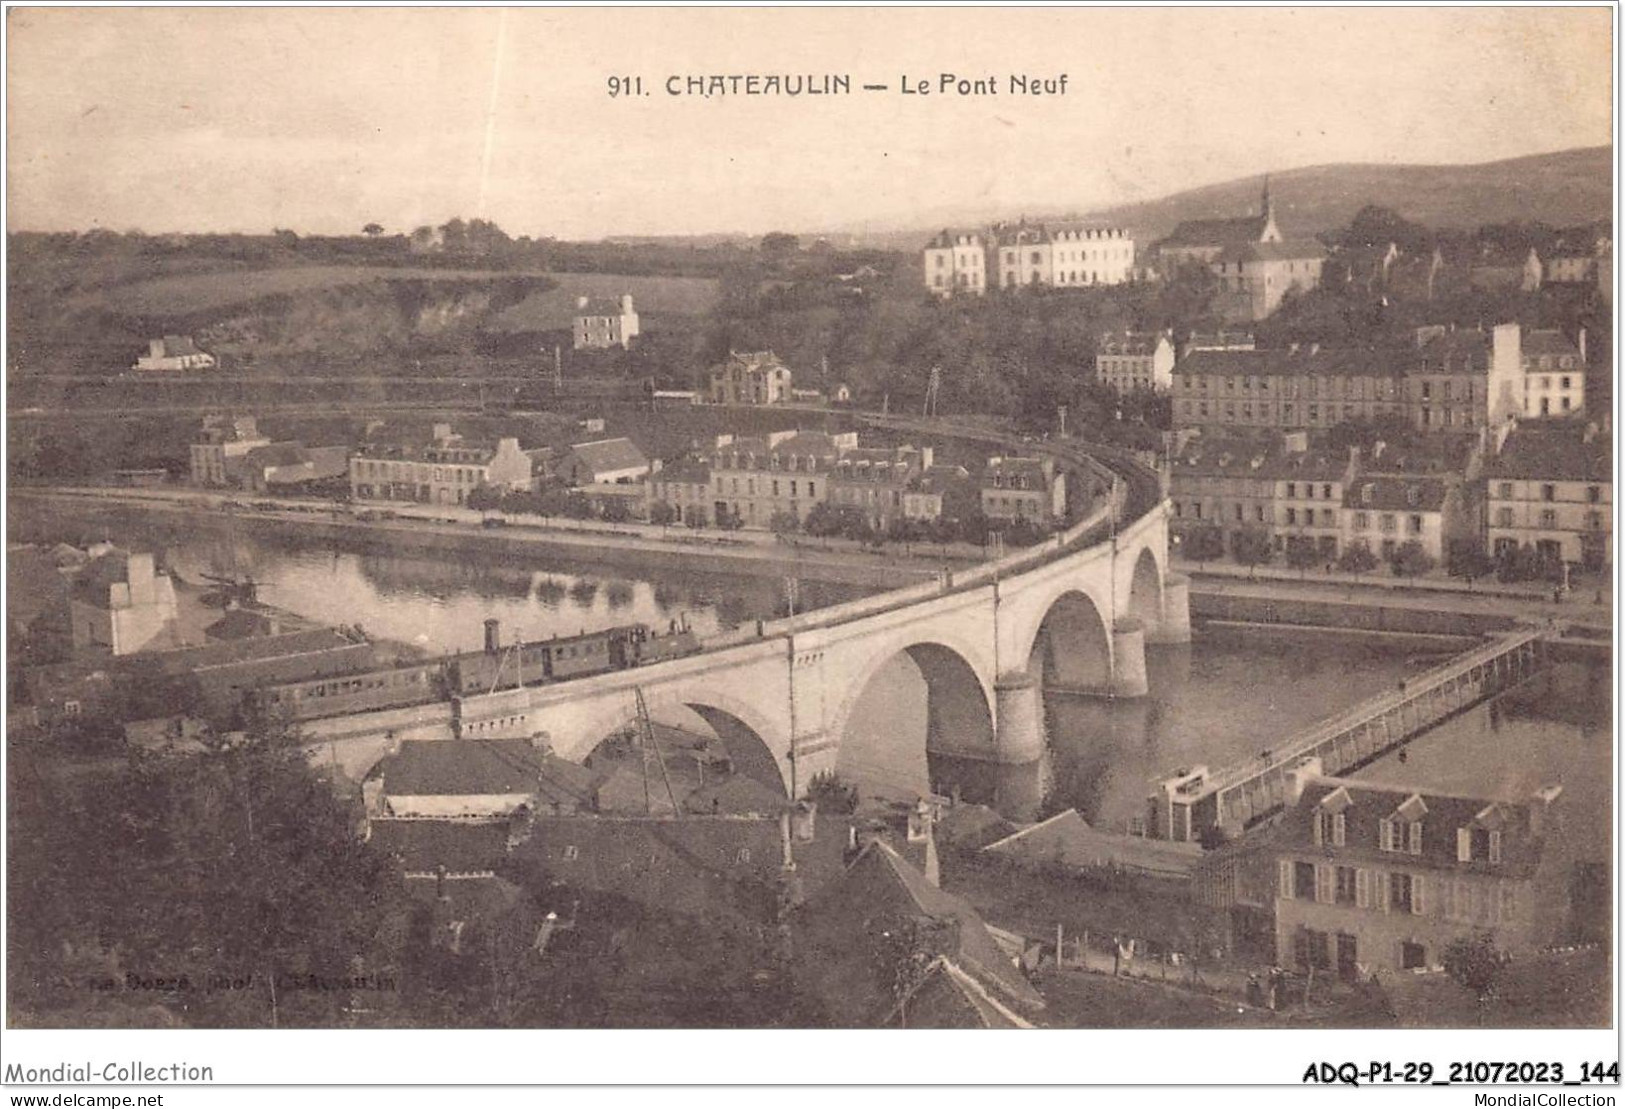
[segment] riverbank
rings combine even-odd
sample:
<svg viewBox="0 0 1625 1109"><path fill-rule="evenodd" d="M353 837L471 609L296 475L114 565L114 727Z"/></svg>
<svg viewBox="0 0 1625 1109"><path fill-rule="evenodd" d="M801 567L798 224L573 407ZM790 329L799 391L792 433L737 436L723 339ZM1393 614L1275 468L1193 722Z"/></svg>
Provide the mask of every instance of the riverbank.
<svg viewBox="0 0 1625 1109"><path fill-rule="evenodd" d="M904 587L935 579L945 562L940 558L920 558L893 551L832 550L811 545L819 541L775 542L770 536L745 539L693 535L675 528L663 536L649 536L634 525L551 526L511 521L491 528L480 525L478 514L465 521L410 512L369 520L304 505L279 505L273 508L244 507L225 512L197 501L63 491L13 489L7 521L14 541L30 538L29 531L46 527L42 520L26 518L30 505L54 527L66 521L81 526L105 526L110 530L144 521L186 522L188 527L263 536L291 534L361 553L419 551L452 555L471 555L508 560L529 556L573 558L600 567L732 573L885 589ZM947 559L950 566L967 565L965 558ZM436 507L438 514L467 511Z"/></svg>

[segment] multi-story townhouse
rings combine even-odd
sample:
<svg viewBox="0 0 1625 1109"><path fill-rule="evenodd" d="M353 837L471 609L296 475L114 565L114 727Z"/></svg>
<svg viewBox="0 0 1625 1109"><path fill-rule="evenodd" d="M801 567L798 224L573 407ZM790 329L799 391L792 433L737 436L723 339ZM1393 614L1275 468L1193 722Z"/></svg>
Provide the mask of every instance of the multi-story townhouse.
<svg viewBox="0 0 1625 1109"><path fill-rule="evenodd" d="M367 444L348 460L351 488L354 500L392 500L449 505L465 504L470 491L483 485L498 490L524 491L532 487L532 458L519 448L517 438L503 438L493 443L466 440L451 431L450 425L438 423L428 444Z"/></svg>
<svg viewBox="0 0 1625 1109"><path fill-rule="evenodd" d="M1330 427L1350 419L1370 420L1400 414L1403 408L1403 378L1395 352L1369 349L1330 349L1313 344L1274 350L1199 350L1182 359L1172 370L1174 428L1291 431Z"/></svg>
<svg viewBox="0 0 1625 1109"><path fill-rule="evenodd" d="M994 457L989 459L980 481L983 515L992 520L1023 521L1044 528L1065 518L1067 499L1067 473L1057 469L1052 458Z"/></svg>
<svg viewBox="0 0 1625 1109"><path fill-rule="evenodd" d="M992 282L997 288L1006 289L1049 284L1053 273L1052 248L1048 231L1041 225L1028 225L1023 221L1017 225L997 224L991 229L990 238L992 259L988 273L995 275Z"/></svg>
<svg viewBox="0 0 1625 1109"><path fill-rule="evenodd" d="M1265 467L1276 445L1269 440L1194 440L1182 454L1173 460L1170 490L1173 535L1180 538L1196 528L1219 527L1227 550L1231 545L1234 532L1250 529L1271 530L1275 515L1275 478Z"/></svg>
<svg viewBox="0 0 1625 1109"><path fill-rule="evenodd" d="M686 459L662 466L651 473L647 484L648 504L662 503L672 509L674 521L701 527L710 522L712 506L711 490L712 486L710 466L705 461Z"/></svg>
<svg viewBox="0 0 1625 1109"><path fill-rule="evenodd" d="M871 527L881 532L888 531L895 521L906 518L905 494L914 480L932 465L934 452L930 447L922 449L904 446L895 450L864 448L846 450L837 460L829 476L828 503L850 508L862 514Z"/></svg>
<svg viewBox="0 0 1625 1109"><path fill-rule="evenodd" d="M1577 342L1555 329L1526 331L1522 334L1521 367L1523 373L1521 413L1529 417L1566 416L1582 412L1585 407L1586 366L1585 331L1580 329Z"/></svg>
<svg viewBox="0 0 1625 1109"><path fill-rule="evenodd" d="M768 405L789 402L792 398L792 372L770 351L744 353L731 351L728 360L711 368L709 375L709 401L714 404L747 405Z"/></svg>
<svg viewBox="0 0 1625 1109"><path fill-rule="evenodd" d="M1488 934L1496 947L1508 953L1528 952L1561 941L1568 926L1568 878L1560 825L1559 786L1547 786L1525 800L1462 797L1369 781L1320 777L1315 760L1292 773L1293 803L1271 837L1277 858L1275 906L1276 959L1281 964L1363 978L1378 973L1438 967L1452 941Z"/></svg>
<svg viewBox="0 0 1625 1109"><path fill-rule="evenodd" d="M1405 365L1405 397L1407 418L1417 428L1473 431L1498 425L1523 412L1521 328L1510 322L1488 331L1430 326L1416 330L1416 352Z"/></svg>
<svg viewBox="0 0 1625 1109"><path fill-rule="evenodd" d="M903 496L904 517L912 521L961 520L980 512L980 493L976 482L971 479L967 470L963 466L931 465L911 481Z"/></svg>
<svg viewBox="0 0 1625 1109"><path fill-rule="evenodd" d="M1276 549L1282 551L1293 538L1305 540L1312 545L1318 556L1329 562L1340 554L1344 533L1344 495L1356 472L1357 450L1344 455L1302 451L1267 460L1260 472L1264 477L1273 481L1273 507L1269 524Z"/></svg>
<svg viewBox="0 0 1625 1109"><path fill-rule="evenodd" d="M1447 510L1452 489L1443 478L1361 473L1347 485L1343 500L1344 546L1363 542L1378 558L1391 558L1402 544L1415 540L1435 563L1444 559Z"/></svg>
<svg viewBox="0 0 1625 1109"><path fill-rule="evenodd" d="M1488 550L1497 557L1528 543L1543 559L1598 570L1612 565L1612 463L1610 439L1605 431L1593 424L1583 426L1519 427L1504 434L1497 454L1484 467Z"/></svg>
<svg viewBox="0 0 1625 1109"><path fill-rule="evenodd" d="M945 297L957 293L978 295L986 292L989 286L989 238L985 232L956 232L945 229L928 243L923 253L925 286L935 295Z"/></svg>
<svg viewBox="0 0 1625 1109"><path fill-rule="evenodd" d="M820 432L785 431L762 438L733 438L725 435L710 455L712 490L711 518L715 521L730 515L746 527L767 528L775 515L786 514L801 521L813 507L828 500L831 475L839 456L857 446L856 432L833 436Z"/></svg>
<svg viewBox="0 0 1625 1109"><path fill-rule="evenodd" d="M1137 332L1123 331L1104 334L1097 344L1096 369L1098 381L1122 394L1141 389L1165 393L1170 389L1175 358L1174 349L1167 332Z"/></svg>

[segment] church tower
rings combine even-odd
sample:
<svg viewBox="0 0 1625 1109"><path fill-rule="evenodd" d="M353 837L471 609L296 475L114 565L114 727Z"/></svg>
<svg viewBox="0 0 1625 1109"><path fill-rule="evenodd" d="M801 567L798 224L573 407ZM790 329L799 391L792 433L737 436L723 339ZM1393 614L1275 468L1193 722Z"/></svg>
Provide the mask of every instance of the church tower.
<svg viewBox="0 0 1625 1109"><path fill-rule="evenodd" d="M1274 205L1270 189L1269 176L1265 173L1263 182L1260 213L1263 220L1258 242L1279 242L1282 238L1276 225Z"/></svg>

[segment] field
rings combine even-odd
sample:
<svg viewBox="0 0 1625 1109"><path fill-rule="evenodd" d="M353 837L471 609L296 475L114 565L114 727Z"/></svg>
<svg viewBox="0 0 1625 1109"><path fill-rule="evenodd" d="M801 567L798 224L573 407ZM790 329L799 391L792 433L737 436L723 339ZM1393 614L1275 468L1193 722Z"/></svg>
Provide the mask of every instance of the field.
<svg viewBox="0 0 1625 1109"><path fill-rule="evenodd" d="M549 273L548 277L557 282L557 288L534 294L498 315L492 323L492 329L514 332L559 330L571 328L577 297L616 298L623 294L632 294L639 317L699 316L709 311L717 297L717 282L705 278L619 275L591 273Z"/></svg>
<svg viewBox="0 0 1625 1109"><path fill-rule="evenodd" d="M387 280L475 281L547 276L538 272L425 268L316 265L208 272L170 276L86 291L69 296L63 305L69 312L100 309L135 317L195 316L271 296L353 286Z"/></svg>

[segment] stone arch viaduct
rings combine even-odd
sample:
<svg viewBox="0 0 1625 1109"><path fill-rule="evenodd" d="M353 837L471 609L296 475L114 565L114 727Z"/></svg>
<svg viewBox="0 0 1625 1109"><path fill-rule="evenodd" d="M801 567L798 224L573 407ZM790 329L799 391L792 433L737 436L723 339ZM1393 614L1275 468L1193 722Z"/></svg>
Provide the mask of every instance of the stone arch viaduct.
<svg viewBox="0 0 1625 1109"><path fill-rule="evenodd" d="M786 789L795 795L820 771L832 769L868 681L888 662L905 653L917 664L928 688L928 743L932 752L1022 764L1042 754L1044 690L1131 697L1146 694L1145 644L1189 641L1188 582L1168 572L1168 506L1157 474L1120 451L1045 444L1022 444L1022 450L1048 452L1073 470L1094 474L1104 494L1087 518L1041 545L940 579L714 637L694 656L559 684L511 690L464 699L458 709L463 736L545 734L556 754L580 762L606 736L625 729L635 718L634 688L640 688L653 716L676 704L689 707L719 728L748 728L772 754ZM995 433L922 421L891 420L889 427L919 434L958 435L1008 447L1010 440Z"/></svg>

